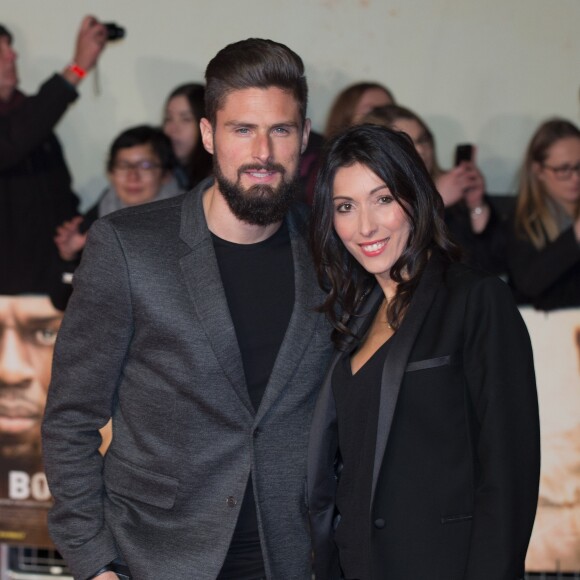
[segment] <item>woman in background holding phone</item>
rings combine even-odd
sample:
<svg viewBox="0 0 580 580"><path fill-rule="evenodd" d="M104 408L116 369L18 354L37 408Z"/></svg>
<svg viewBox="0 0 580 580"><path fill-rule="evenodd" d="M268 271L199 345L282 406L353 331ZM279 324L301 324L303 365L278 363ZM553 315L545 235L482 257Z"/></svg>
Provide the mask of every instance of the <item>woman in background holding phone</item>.
<svg viewBox="0 0 580 580"><path fill-rule="evenodd" d="M506 272L505 250L507 237L505 224L489 202L485 189L484 178L474 162L475 148L471 145L459 145L456 151L455 167L448 171L442 170L437 161L434 136L424 121L415 113L409 109L398 105L389 105L373 109L362 122L381 125L404 132L411 138L443 200L445 208L445 221L453 237L464 252L464 262L500 276Z"/></svg>
<svg viewBox="0 0 580 580"><path fill-rule="evenodd" d="M543 123L537 130L529 143L521 169L519 188L514 225L508 253L511 280L520 302L531 304L538 309L545 310L580 306L580 130L572 123L563 119L553 119Z"/></svg>

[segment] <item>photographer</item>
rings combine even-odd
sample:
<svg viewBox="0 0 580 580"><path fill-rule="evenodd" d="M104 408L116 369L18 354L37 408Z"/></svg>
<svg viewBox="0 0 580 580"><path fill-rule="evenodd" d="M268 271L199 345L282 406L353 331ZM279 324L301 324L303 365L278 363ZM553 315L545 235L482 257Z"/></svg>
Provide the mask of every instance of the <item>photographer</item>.
<svg viewBox="0 0 580 580"><path fill-rule="evenodd" d="M0 24L0 294L46 293L48 272L57 255L52 239L57 226L77 213L77 198L71 188L71 178L65 162L61 146L52 130L70 105L78 96L76 87L95 65L107 41L107 27L91 16L85 16L79 29L73 59L60 74L55 74L44 83L36 95L28 97L18 90L17 55L13 47L13 37L6 27Z"/></svg>

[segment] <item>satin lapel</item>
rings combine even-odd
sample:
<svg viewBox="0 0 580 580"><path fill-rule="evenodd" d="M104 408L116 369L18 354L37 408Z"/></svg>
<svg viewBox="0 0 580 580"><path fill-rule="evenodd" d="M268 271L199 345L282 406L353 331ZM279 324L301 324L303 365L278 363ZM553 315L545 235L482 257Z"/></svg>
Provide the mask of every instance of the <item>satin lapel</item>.
<svg viewBox="0 0 580 580"><path fill-rule="evenodd" d="M205 220L202 202L202 194L212 182L204 181L190 193L186 195L183 203L180 234L187 247L180 260L180 264L186 286L195 309L199 322L218 361L224 374L250 414L254 415L246 384L241 355L223 286L211 237Z"/></svg>
<svg viewBox="0 0 580 580"><path fill-rule="evenodd" d="M291 242L294 270L295 301L289 324L279 351L269 380L254 422L258 424L288 385L303 357L318 323L321 319L321 315L314 310L322 303L324 296L318 285L314 269L307 245L306 237L307 233L305 219L295 210L291 210L286 218L288 225Z"/></svg>
<svg viewBox="0 0 580 580"><path fill-rule="evenodd" d="M314 511L322 509L334 501L336 486L333 467L338 444L336 428L336 410L334 397L332 391L332 376L336 365L343 355L343 351L336 351L326 374L313 415L309 442L308 459L308 484L307 495L308 499L316 498L317 504L309 503L309 508ZM376 285L365 301L361 311L355 316L350 324L350 328L356 335L363 334L365 330L372 322L376 308L383 299L384 295L380 287Z"/></svg>
<svg viewBox="0 0 580 580"><path fill-rule="evenodd" d="M409 356L426 315L431 305L441 278L442 266L438 255L433 255L427 265L412 300L404 320L388 352L383 369L381 387L377 433L373 472L371 499L371 508L373 502L377 483L392 423L398 395Z"/></svg>

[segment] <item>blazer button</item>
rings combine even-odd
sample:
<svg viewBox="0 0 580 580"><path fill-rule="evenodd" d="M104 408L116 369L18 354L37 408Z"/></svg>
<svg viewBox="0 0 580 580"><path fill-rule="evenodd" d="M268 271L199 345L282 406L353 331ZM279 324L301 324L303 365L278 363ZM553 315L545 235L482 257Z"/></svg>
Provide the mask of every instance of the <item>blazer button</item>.
<svg viewBox="0 0 580 580"><path fill-rule="evenodd" d="M381 518L377 518L374 522L374 524L375 528L379 529L383 529L385 526L385 520Z"/></svg>
<svg viewBox="0 0 580 580"><path fill-rule="evenodd" d="M237 500L232 496L228 496L226 500L226 504L231 508L235 507L237 504Z"/></svg>

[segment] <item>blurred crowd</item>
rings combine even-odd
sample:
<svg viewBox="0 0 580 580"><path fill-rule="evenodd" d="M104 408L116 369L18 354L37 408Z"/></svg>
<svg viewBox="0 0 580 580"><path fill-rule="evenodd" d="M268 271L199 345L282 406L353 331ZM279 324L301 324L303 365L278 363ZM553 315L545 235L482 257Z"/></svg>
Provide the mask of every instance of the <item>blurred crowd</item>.
<svg viewBox="0 0 580 580"><path fill-rule="evenodd" d="M77 87L97 63L113 33L93 16L86 16L79 29L72 59L62 71L48 78L33 96L24 95L18 88L16 42L7 26L0 24L0 295L49 294L56 308L64 310L71 292L74 270L79 263L89 227L98 218L128 206L147 203L183 193L212 174L212 159L201 144L199 122L205 115L203 83L187 80L169 92L162 114L150 124L129 127L113 137L104 169L109 183L94 206L82 216L78 211L78 202L60 142L53 129L78 95ZM533 134L521 161L517 191L500 199L487 193L484 175L477 164L476 143L458 146L454 167L444 170L437 160L435 135L418 113L397 102L392 90L377 82L358 82L339 92L329 111L324 134L312 133L301 163L301 202L312 203L320 153L326 140L354 124L367 123L383 125L406 133L422 158L444 202L446 225L462 249L464 262L499 275L510 284L519 303L546 310L580 306L580 130L572 121L561 118L545 119Z"/></svg>

